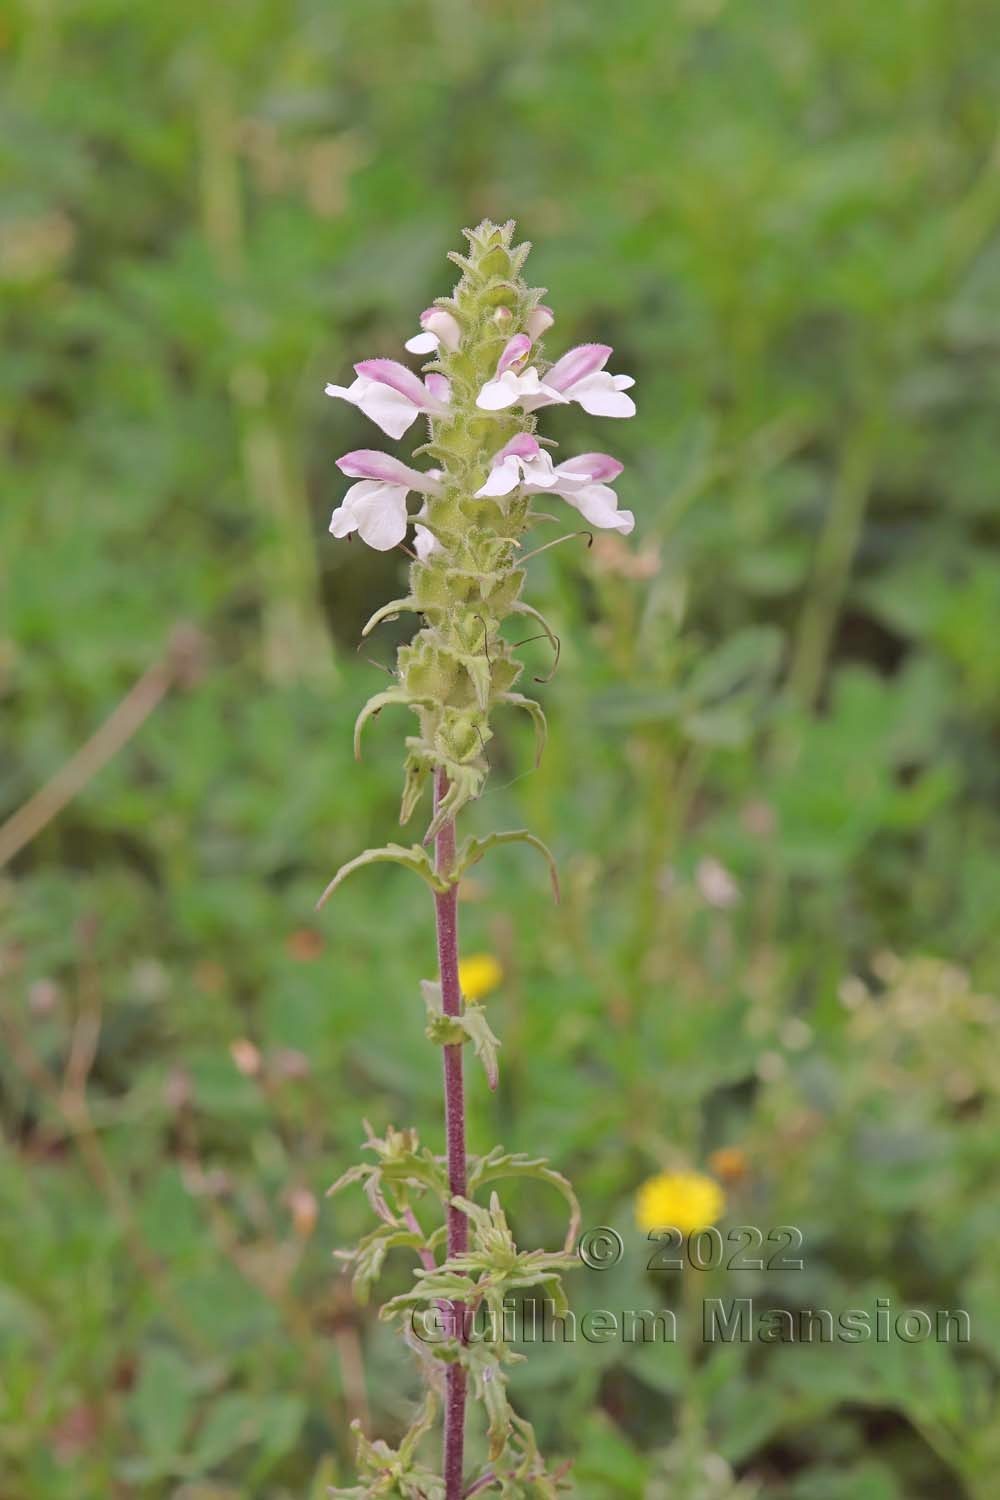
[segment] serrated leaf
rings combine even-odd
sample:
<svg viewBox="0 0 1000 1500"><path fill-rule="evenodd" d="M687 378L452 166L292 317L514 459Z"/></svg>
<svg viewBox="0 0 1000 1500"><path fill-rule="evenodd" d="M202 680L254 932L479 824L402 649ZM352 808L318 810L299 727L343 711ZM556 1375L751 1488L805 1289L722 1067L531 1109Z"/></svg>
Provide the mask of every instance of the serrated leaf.
<svg viewBox="0 0 1000 1500"><path fill-rule="evenodd" d="M422 980L421 989L429 1019L425 1033L430 1040L440 1045L453 1045L471 1041L477 1056L482 1061L490 1089L495 1090L498 1079L497 1054L501 1043L489 1027L483 1005L468 1001L459 1016L445 1016L442 1011L441 987L438 981Z"/></svg>
<svg viewBox="0 0 1000 1500"><path fill-rule="evenodd" d="M572 1185L565 1176L550 1166L545 1158L533 1158L521 1153L505 1153L502 1147L495 1147L484 1157L472 1159L469 1164L467 1186L470 1194L489 1182L510 1178L532 1179L546 1183L556 1189L566 1201L570 1210L570 1219L564 1246L567 1253L575 1248L580 1226L580 1206Z"/></svg>
<svg viewBox="0 0 1000 1500"><path fill-rule="evenodd" d="M472 1041L476 1053L483 1065L489 1088L495 1091L498 1083L498 1053L501 1043L489 1026L484 1009L481 1005L469 1003L460 1019L460 1024Z"/></svg>

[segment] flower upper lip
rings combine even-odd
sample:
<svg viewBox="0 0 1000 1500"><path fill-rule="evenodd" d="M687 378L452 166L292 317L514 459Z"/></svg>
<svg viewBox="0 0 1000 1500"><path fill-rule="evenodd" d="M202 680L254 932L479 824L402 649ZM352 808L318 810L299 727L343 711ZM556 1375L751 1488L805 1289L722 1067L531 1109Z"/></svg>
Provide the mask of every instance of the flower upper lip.
<svg viewBox="0 0 1000 1500"><path fill-rule="evenodd" d="M423 379L397 361L382 358L361 361L355 365L356 379L349 388L330 383L324 388L327 395L346 400L363 411L388 435L394 438L401 438L420 414L441 415L447 411L451 393L450 384L444 375L432 374Z"/></svg>

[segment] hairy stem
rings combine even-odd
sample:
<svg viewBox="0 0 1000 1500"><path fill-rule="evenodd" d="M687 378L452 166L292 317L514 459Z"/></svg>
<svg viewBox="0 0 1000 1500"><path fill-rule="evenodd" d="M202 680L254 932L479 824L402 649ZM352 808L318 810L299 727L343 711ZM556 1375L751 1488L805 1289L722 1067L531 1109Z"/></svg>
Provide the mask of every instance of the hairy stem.
<svg viewBox="0 0 1000 1500"><path fill-rule="evenodd" d="M451 1045L443 1047L447 1166L451 1197L466 1195L466 1141L462 1046ZM455 1363L448 1367L445 1408L443 1473L447 1500L461 1500L463 1493L464 1440L466 1393L466 1373L463 1367ZM443 1015L460 1015L462 1002L458 971L457 886L451 885L446 891L435 894L437 941ZM465 1253L468 1246L468 1221L462 1212L449 1203L447 1218L447 1257ZM454 863L456 840L453 818L444 824L435 839L436 869L441 874L448 875ZM448 791L448 778L442 769L435 776L435 810ZM464 1305L453 1304L453 1326L456 1336L464 1338Z"/></svg>

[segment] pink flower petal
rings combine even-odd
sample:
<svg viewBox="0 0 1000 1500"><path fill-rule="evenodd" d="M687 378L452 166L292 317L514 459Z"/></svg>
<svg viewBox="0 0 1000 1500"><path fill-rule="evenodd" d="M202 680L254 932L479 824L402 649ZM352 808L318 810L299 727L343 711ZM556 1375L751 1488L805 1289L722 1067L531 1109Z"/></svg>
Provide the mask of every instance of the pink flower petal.
<svg viewBox="0 0 1000 1500"><path fill-rule="evenodd" d="M362 411L388 435L397 439L401 437L418 417L420 409L390 386L364 376L358 376L349 388L331 384L325 386L325 393L330 396L348 401Z"/></svg>
<svg viewBox="0 0 1000 1500"><path fill-rule="evenodd" d="M503 410L515 404L520 397L520 382L513 372L507 371L500 378L487 382L482 388L475 403L480 410L495 411Z"/></svg>
<svg viewBox="0 0 1000 1500"><path fill-rule="evenodd" d="M440 544L435 536L425 527L418 523L415 527L414 550L421 561L425 561L436 551L440 550Z"/></svg>
<svg viewBox="0 0 1000 1500"><path fill-rule="evenodd" d="M612 352L612 347L600 344L585 344L573 348L560 358L545 376L545 384L557 390L566 391L580 380L605 366Z"/></svg>
<svg viewBox="0 0 1000 1500"><path fill-rule="evenodd" d="M447 310L436 307L425 309L420 318L421 327L438 338L445 348L453 351L459 347L461 340L461 327L457 319Z"/></svg>
<svg viewBox="0 0 1000 1500"><path fill-rule="evenodd" d="M601 453L585 453L568 460L558 465L556 471L560 477L565 476L576 479L592 481L596 483L608 483L620 475L624 467L620 462L609 455Z"/></svg>
<svg viewBox="0 0 1000 1500"><path fill-rule="evenodd" d="M426 376L425 382L427 390L435 401L445 405L451 402L451 388L450 383L446 377L439 373L431 373Z"/></svg>
<svg viewBox="0 0 1000 1500"><path fill-rule="evenodd" d="M553 324L555 320L554 314L550 308L540 303L528 315L525 321L526 331L533 340L539 340Z"/></svg>
<svg viewBox="0 0 1000 1500"><path fill-rule="evenodd" d="M524 458L536 457L541 450L540 445L535 437L528 433L521 433L515 435L505 446L494 455L491 461L493 465L500 464L507 456L514 456Z"/></svg>
<svg viewBox="0 0 1000 1500"><path fill-rule="evenodd" d="M404 486L422 493L437 492L440 487L433 478L378 450L355 450L337 459L337 465L345 475L352 478L373 480Z"/></svg>
<svg viewBox="0 0 1000 1500"><path fill-rule="evenodd" d="M423 383L418 376L397 361L381 358L361 361L354 367L358 375L388 386L410 401L419 409L425 407L427 394Z"/></svg>
<svg viewBox="0 0 1000 1500"><path fill-rule="evenodd" d="M511 338L506 345L497 364L496 376L499 377L507 370L524 359L530 351L532 342L526 334L518 334Z"/></svg>
<svg viewBox="0 0 1000 1500"><path fill-rule="evenodd" d="M590 524L602 529L612 529L626 536L634 529L635 519L632 511L618 509L618 498L614 491L605 485L595 484L558 491L563 498L581 513Z"/></svg>

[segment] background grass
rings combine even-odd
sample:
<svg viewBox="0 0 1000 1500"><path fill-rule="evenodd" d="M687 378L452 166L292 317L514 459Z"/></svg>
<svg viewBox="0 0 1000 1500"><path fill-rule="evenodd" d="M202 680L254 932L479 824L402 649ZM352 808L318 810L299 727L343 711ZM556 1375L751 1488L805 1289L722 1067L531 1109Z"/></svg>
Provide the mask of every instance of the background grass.
<svg viewBox="0 0 1000 1500"><path fill-rule="evenodd" d="M998 1207L989 1190L998 1127L1000 542L996 488L1000 268L996 0L893 0L802 6L783 0L483 0L253 0L239 6L109 0L15 0L0 24L3 344L0 426L9 459L0 522L0 806L12 813L66 762L173 641L175 681L142 730L11 863L0 882L2 1042L0 1493L8 1500L317 1498L351 1475L351 1415L391 1438L406 1420L415 1379L371 1310L354 1306L329 1257L368 1225L361 1196L323 1203L322 1191L356 1155L362 1115L442 1140L437 1059L423 1040L418 980L434 967L427 892L398 872L359 875L318 920L313 900L339 862L393 835L403 720L381 719L356 767L349 725L380 674L354 647L366 614L398 589L404 560L328 539L338 453L373 440L362 416L321 396L363 354L393 355L450 275L443 258L464 223L516 215L559 317L550 348L605 338L638 381L640 417L599 435L628 465L618 489L639 520L632 540L551 551L531 563L531 595L563 636L562 668L542 694L553 732L539 772L518 725L500 726L489 792L467 818L470 830L528 824L561 858L566 900L550 913L541 871L517 851L479 868L462 911L467 947L498 954L507 975L489 1010L504 1043L501 1091L472 1087L472 1144L545 1152L577 1181L587 1222L617 1225L627 1244L620 1267L571 1279L574 1307L688 1306L700 1296L752 1295L764 1306L967 1308L972 1344L578 1346L535 1350L514 1384L550 1452L573 1455L576 1492L594 1500L714 1500L757 1493L792 1500L993 1497L1000 1460ZM664 1164L709 1169L726 1167L729 1225L801 1226L803 1272L646 1274L649 1249L632 1223L635 1187ZM514 1217L524 1243L559 1239L555 1206L525 1194ZM569 447L596 443L591 420L559 411L551 429ZM382 629L369 654L388 664L398 626Z"/></svg>

